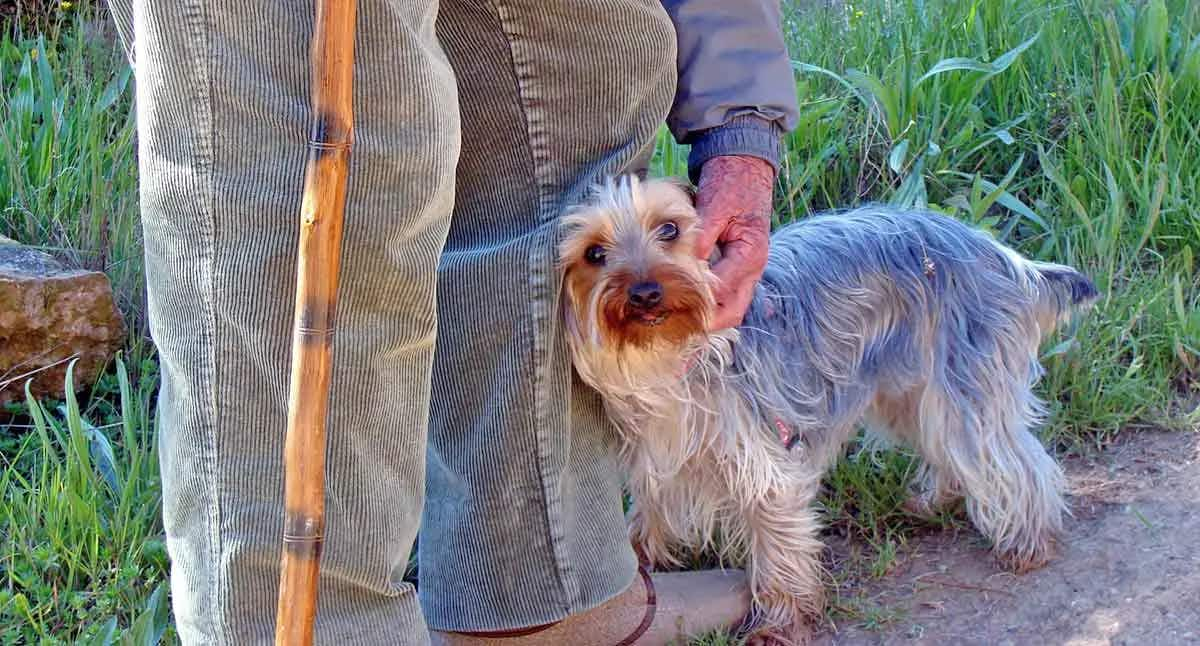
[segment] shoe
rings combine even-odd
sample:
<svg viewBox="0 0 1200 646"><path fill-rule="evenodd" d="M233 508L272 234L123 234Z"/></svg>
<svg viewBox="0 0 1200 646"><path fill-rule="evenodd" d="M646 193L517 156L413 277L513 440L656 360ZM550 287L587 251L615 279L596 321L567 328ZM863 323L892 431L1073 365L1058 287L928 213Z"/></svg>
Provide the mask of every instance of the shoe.
<svg viewBox="0 0 1200 646"><path fill-rule="evenodd" d="M694 572L649 573L639 568L640 575L628 589L600 606L551 624L520 629L490 632L454 632L430 631L434 646L665 646L669 644L685 645L688 639L719 629L734 629L749 614L750 596L746 574L740 570L713 570Z"/></svg>

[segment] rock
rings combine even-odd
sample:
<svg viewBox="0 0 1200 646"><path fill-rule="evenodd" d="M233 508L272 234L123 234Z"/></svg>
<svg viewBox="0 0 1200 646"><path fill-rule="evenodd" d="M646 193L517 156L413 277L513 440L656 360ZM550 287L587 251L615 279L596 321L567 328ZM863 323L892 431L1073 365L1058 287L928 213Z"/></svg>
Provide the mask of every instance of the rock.
<svg viewBox="0 0 1200 646"><path fill-rule="evenodd" d="M26 247L0 236L0 404L24 400L25 383L32 378L31 391L36 397L63 398L65 373L72 359L78 357L73 376L76 389L81 390L94 382L106 362L121 345L125 332L123 319L115 304L109 279L102 272L67 269L48 254Z"/></svg>

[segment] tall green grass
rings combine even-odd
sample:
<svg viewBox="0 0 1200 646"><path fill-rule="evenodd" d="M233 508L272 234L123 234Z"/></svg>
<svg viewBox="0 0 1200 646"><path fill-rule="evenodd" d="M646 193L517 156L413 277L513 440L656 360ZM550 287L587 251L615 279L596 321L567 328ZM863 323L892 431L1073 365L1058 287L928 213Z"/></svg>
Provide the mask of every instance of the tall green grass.
<svg viewBox="0 0 1200 646"><path fill-rule="evenodd" d="M815 9L784 4L801 118L788 139L777 195L778 224L828 208L875 201L935 208L987 229L1031 256L1076 264L1092 275L1105 294L1094 313L1047 345L1042 393L1052 404L1045 440L1062 452L1102 445L1120 431L1147 426L1195 428L1200 385L1200 285L1195 260L1200 244L1200 4L1187 0L868 0ZM132 330L128 366L119 363L86 397L61 404L32 401L7 411L0 441L0 643L154 641L165 628L167 564L161 541L152 403L157 381L152 348L144 339L142 273L130 73L119 50L97 28L90 11L72 11L40 24L40 31L5 29L0 40L0 233L49 250L72 264L108 272ZM857 447L830 473L822 503L833 531L865 538L869 574L882 575L916 523L900 507L915 462L902 452L881 454ZM686 151L662 133L653 167L660 174L684 175Z"/></svg>
<svg viewBox="0 0 1200 646"><path fill-rule="evenodd" d="M0 502L0 643L155 643L168 628L167 574L169 566L161 532L159 474L152 433L152 400L157 388L157 371L152 364L143 367L141 379L132 383L123 362L118 358L114 372L96 387L114 397L90 397L91 407L83 409L70 388L64 404L51 408L28 396L24 421L8 427L0 445ZM67 384L71 383L73 370L68 371Z"/></svg>
<svg viewBox="0 0 1200 646"><path fill-rule="evenodd" d="M112 280L119 305L125 314L134 340L144 336L142 248L138 204L135 139L137 122L131 107L131 71L112 39L107 14L89 11L67 13L37 33L23 33L21 26L10 26L0 34L0 162L0 234L51 251L74 267L105 271Z"/></svg>
<svg viewBox="0 0 1200 646"><path fill-rule="evenodd" d="M1200 347L1200 284L1193 259L1200 245L1200 4L1183 0L1134 3L1092 0L1052 3L1043 0L858 3L822 17L793 15L789 22L803 124L790 139L782 181L783 212L798 218L813 210L870 201L930 207L988 228L1029 255L1076 264L1091 274L1106 295L1068 344L1048 349L1044 393L1055 402L1048 438L1064 444L1102 442L1127 424L1180 425L1180 403L1197 396L1197 354Z"/></svg>
<svg viewBox="0 0 1200 646"><path fill-rule="evenodd" d="M129 371L120 361L79 401L73 395L61 403L32 401L0 411L0 643L156 643L168 627L167 558L161 534L159 480L152 422L158 371L144 333L141 233L137 210L135 123L130 101L131 72L106 30L105 14L59 10L25 25L4 24L0 40L0 234L53 253L71 266L106 271L131 332L125 355L133 358Z"/></svg>

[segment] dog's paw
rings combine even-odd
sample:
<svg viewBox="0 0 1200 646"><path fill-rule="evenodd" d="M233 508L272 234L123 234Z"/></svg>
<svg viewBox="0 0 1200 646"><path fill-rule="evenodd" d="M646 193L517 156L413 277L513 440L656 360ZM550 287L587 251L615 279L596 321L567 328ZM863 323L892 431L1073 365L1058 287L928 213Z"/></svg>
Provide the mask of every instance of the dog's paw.
<svg viewBox="0 0 1200 646"><path fill-rule="evenodd" d="M902 509L907 513L917 518L928 521L936 519L942 513L950 510L962 500L961 495L925 491L911 494L902 504Z"/></svg>
<svg viewBox="0 0 1200 646"><path fill-rule="evenodd" d="M997 554L997 560L1003 568L1017 574L1025 574L1043 568L1056 558L1058 554L1057 541L1047 540L1040 544L1036 548L1030 551L1015 551Z"/></svg>
<svg viewBox="0 0 1200 646"><path fill-rule="evenodd" d="M788 595L784 593L760 593L754 606L739 628L738 634L744 636L747 646L802 646L812 641L815 627L820 620L819 614L823 604L823 595L819 593L815 595Z"/></svg>
<svg viewBox="0 0 1200 646"><path fill-rule="evenodd" d="M745 641L746 646L803 646L812 643L814 634L813 625L806 621L784 626L765 626L758 629L753 629L746 634Z"/></svg>
<svg viewBox="0 0 1200 646"><path fill-rule="evenodd" d="M1032 555L1021 555L1009 553L997 555L997 559L1003 569L1007 570L1019 575L1028 573L1043 568L1054 559L1054 553L1040 553Z"/></svg>

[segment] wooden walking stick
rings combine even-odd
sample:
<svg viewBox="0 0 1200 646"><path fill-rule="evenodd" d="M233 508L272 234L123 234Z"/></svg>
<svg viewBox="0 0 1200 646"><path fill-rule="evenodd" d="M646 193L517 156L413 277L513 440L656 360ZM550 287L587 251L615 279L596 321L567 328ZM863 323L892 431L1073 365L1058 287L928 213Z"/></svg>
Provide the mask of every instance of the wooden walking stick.
<svg viewBox="0 0 1200 646"><path fill-rule="evenodd" d="M311 50L313 123L302 198L287 434L284 453L285 519L276 629L276 645L305 646L312 644L317 601L318 576L324 529L325 428L331 380L331 358L348 166L353 131L352 96L353 56L356 13L355 0L316 0L316 18Z"/></svg>

